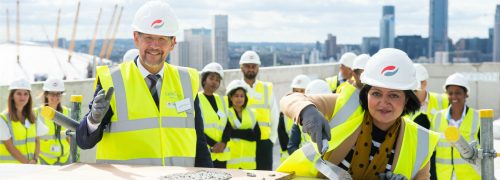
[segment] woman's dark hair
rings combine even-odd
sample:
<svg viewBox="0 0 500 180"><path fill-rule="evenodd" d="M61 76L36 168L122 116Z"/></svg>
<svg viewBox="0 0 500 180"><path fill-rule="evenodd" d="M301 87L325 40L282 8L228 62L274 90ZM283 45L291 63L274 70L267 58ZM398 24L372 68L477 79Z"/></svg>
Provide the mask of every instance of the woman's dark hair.
<svg viewBox="0 0 500 180"><path fill-rule="evenodd" d="M48 99L47 97L49 92L48 91L44 91L43 98L44 96L44 105L47 106L48 106ZM56 108L56 112L57 111L61 113L63 113L63 109L62 108L61 103L60 101Z"/></svg>
<svg viewBox="0 0 500 180"><path fill-rule="evenodd" d="M405 98L406 96L406 101L405 106L402 113L399 117L409 114L414 113L420 109L420 102L415 94L412 90L404 90ZM361 106L363 111L368 111L368 92L372 87L372 86L365 84L360 91L359 98L359 102Z"/></svg>
<svg viewBox="0 0 500 180"><path fill-rule="evenodd" d="M222 80L222 78L218 73L214 72L207 72L202 74L201 82L202 88L205 86L205 82L208 77L210 74L214 74L218 75L221 80Z"/></svg>
<svg viewBox="0 0 500 180"><path fill-rule="evenodd" d="M235 95L233 94L237 93L235 92L240 89L243 90L243 91L245 95L245 99L244 103L242 107L245 108L248 102L248 97L247 92L244 88L240 87L239 87L237 88L236 88L232 90L228 93L228 103L229 107L233 107L232 100L231 102L231 97Z"/></svg>

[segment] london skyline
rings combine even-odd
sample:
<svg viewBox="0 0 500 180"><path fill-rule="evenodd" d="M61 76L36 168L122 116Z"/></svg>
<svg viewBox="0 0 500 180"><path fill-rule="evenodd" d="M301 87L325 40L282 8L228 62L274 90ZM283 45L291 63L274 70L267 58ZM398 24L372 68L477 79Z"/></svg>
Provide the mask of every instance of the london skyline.
<svg viewBox="0 0 500 180"><path fill-rule="evenodd" d="M428 36L429 22L429 0L413 1L380 0L376 1L364 0L316 0L312 1L300 0L255 1L241 0L212 0L196 1L192 0L178 1L168 1L178 16L182 29L198 28L211 28L211 17L216 14L228 14L229 33L228 38L230 42L308 42L323 41L329 32L336 36L338 44L360 44L363 37L379 37L379 25L383 5L391 5L395 7L395 35L417 35ZM25 41L38 41L53 40L58 8L62 8L61 26L59 30L59 37L70 38L77 1L49 0L27 0L21 2L21 39ZM455 41L461 38L488 37L488 28L493 27L496 4L495 0L483 0L470 2L466 0L454 0L449 2L448 19L448 36ZM114 4L125 7L117 38L131 38L131 24L135 11L143 1L123 0L105 1L87 0L81 2L77 39L91 39L99 7L104 8L99 27L98 39L103 39L109 22ZM0 0L0 42L6 42L5 9L9 8L10 38L15 40L15 1L9 0ZM178 39L183 40L182 30Z"/></svg>

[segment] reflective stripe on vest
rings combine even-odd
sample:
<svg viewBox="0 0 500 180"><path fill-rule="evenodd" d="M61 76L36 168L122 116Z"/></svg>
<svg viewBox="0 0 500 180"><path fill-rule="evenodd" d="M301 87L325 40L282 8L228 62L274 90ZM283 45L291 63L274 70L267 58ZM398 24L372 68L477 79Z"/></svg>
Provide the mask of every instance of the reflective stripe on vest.
<svg viewBox="0 0 500 180"><path fill-rule="evenodd" d="M256 81L254 87L255 89L251 93L247 94L250 95L249 106L250 107L255 109L258 116L257 122L259 125L261 132L261 140L265 140L270 138L271 131L271 120L272 122L270 98L272 91L272 85L261 81ZM260 99L256 97L261 96ZM253 94L259 94L258 95Z"/></svg>
<svg viewBox="0 0 500 180"><path fill-rule="evenodd" d="M333 129L334 128L348 120L349 117L356 111L359 106L359 92L356 90L354 90L348 100L338 111L331 119L329 123L331 129L332 128Z"/></svg>
<svg viewBox="0 0 500 180"><path fill-rule="evenodd" d="M429 155L429 144L430 144L428 131L422 127L418 125L417 127L418 131L417 148L415 162L413 165L413 168L411 177L414 178L415 176L418 172L420 168L423 164L425 160Z"/></svg>

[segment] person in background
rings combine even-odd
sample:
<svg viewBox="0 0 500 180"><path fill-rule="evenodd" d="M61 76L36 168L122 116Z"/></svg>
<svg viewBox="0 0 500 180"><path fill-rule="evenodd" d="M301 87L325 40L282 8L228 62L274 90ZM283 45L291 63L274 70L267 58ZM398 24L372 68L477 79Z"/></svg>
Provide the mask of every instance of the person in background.
<svg viewBox="0 0 500 180"><path fill-rule="evenodd" d="M328 83L332 93L338 93L342 86L349 83L350 80L351 82L352 74L352 69L351 69L355 58L357 58L355 54L351 52L347 52L342 55L339 61L339 74L332 77L326 78L326 82Z"/></svg>
<svg viewBox="0 0 500 180"><path fill-rule="evenodd" d="M57 124L51 119L46 119L41 116L41 110L43 106L48 106L65 115L69 117L70 115L70 109L66 107L61 104L61 99L65 89L63 80L58 78L49 78L44 82L43 87L43 105L40 107L35 109L36 114L43 119L43 122L48 129L48 133L40 138L40 160L41 164L52 165L63 165L68 163L70 151L69 138L66 138L65 135L66 128L63 127Z"/></svg>
<svg viewBox="0 0 500 180"><path fill-rule="evenodd" d="M247 51L242 54L239 62L241 71L243 74L243 80L248 86L248 93L249 99L248 106L254 109L259 116L256 121L259 125L261 134L261 138L257 142L257 170L272 170L273 160L273 145L278 137L277 129L279 122L279 109L273 89L273 84L270 82L266 82L257 80L257 77L261 63L259 55L254 51Z"/></svg>
<svg viewBox="0 0 500 180"><path fill-rule="evenodd" d="M294 123L293 119L290 118L285 116L280 112L279 122L278 127L278 136L281 148L281 151L280 162L282 162L287 158L289 154L288 147L287 147L290 143L292 141L298 141L298 144L300 144L301 138L300 134L296 135L292 137L292 133L293 129L299 129L298 125ZM305 75L301 74L295 77L292 81L290 87L292 90L292 92L304 93L306 88L310 81L309 77ZM295 139L291 140L293 139L292 138L297 138ZM294 147L294 143L292 143L293 145Z"/></svg>
<svg viewBox="0 0 500 180"><path fill-rule="evenodd" d="M447 93L450 104L448 108L438 111L431 122L430 129L443 135L447 128L453 126L458 128L462 137L473 146L479 147L480 122L479 111L466 105L466 100L471 90L467 79L463 74L455 73L448 77L443 87ZM465 179L469 180L480 179L479 171L476 171L476 167L480 166L480 160L468 159L463 159L457 149L449 144L446 139L440 138L435 154L435 163L437 179L454 179L458 180Z"/></svg>
<svg viewBox="0 0 500 180"><path fill-rule="evenodd" d="M122 62L133 61L139 56L139 50L134 48L135 49L130 49L123 55Z"/></svg>
<svg viewBox="0 0 500 180"><path fill-rule="evenodd" d="M31 84L25 79L19 79L12 82L9 87L9 92L7 104L7 110L1 113L0 116L2 120L0 120L0 141L2 142L0 145L0 163L7 163L38 164L38 160L40 153L40 142L39 138L47 133L48 129L44 126L42 122L36 118L35 114L32 110L33 102L31 92Z"/></svg>
<svg viewBox="0 0 500 180"><path fill-rule="evenodd" d="M222 66L219 64L214 62L206 65L201 72L201 83L203 91L199 92L198 96L200 103L200 108L204 122L204 131L211 154L213 164L215 168L225 168L230 157L229 150L227 147L227 143L229 140L231 127L227 120L226 111L226 104L223 97L216 93L215 92L220 86L224 74Z"/></svg>
<svg viewBox="0 0 500 180"><path fill-rule="evenodd" d="M256 115L255 111L247 106L249 99L247 93L247 86L242 80L233 80L227 87L226 92L226 96L225 98L228 103L228 110L227 112L228 120L231 126L231 137L228 146L230 150L230 158L227 163L227 168L234 169L244 169L253 170L257 168L257 161L256 157L257 153L257 141L260 140L261 134L261 130L256 120Z"/></svg>

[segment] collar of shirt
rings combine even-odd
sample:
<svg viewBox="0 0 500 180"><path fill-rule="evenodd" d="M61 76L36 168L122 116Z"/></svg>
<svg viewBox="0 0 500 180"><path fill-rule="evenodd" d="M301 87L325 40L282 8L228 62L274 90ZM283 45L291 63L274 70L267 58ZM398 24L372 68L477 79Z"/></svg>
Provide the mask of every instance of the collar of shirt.
<svg viewBox="0 0 500 180"><path fill-rule="evenodd" d="M447 110L448 114L447 115L448 123L450 126L459 127L465 116L467 107L465 105L464 107L461 118L458 120L456 120L452 119L451 114L451 106L453 105L450 105Z"/></svg>
<svg viewBox="0 0 500 180"><path fill-rule="evenodd" d="M248 85L244 79L243 77L241 80L241 81L245 83L243 84L247 84L250 89L254 89L255 87L256 82L257 84L257 80L255 80L253 84L250 85L249 83Z"/></svg>
<svg viewBox="0 0 500 180"><path fill-rule="evenodd" d="M149 72L140 62L138 58L137 57L136 62L137 66L140 72L143 77L144 80L149 74L153 74ZM161 79L163 79L164 70L165 66L163 66L157 74L160 75Z"/></svg>
<svg viewBox="0 0 500 180"><path fill-rule="evenodd" d="M339 71L337 78L338 76L338 85L344 82L345 81L347 80L342 76L342 75Z"/></svg>

